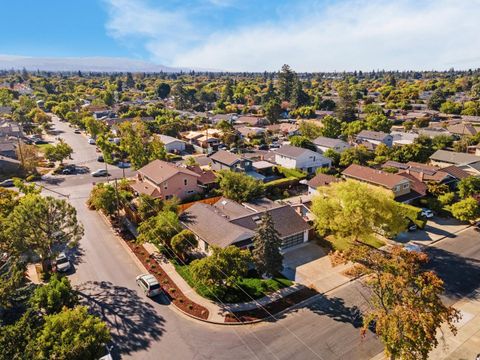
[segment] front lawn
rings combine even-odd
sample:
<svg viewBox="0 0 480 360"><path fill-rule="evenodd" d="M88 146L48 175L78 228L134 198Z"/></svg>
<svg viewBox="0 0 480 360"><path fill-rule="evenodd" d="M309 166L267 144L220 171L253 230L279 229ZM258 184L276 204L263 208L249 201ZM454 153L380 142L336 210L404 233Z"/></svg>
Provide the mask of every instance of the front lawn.
<svg viewBox="0 0 480 360"><path fill-rule="evenodd" d="M253 299L258 299L278 290L285 287L291 286L293 282L283 277L278 277L271 279L263 279L252 277L243 278L238 284L241 288L236 287L227 289L224 295L217 293L212 289L204 285L196 283L193 279L188 265L180 265L175 261L171 260L177 271L191 287L195 289L198 294L206 298L216 301L220 300L228 303L247 302Z"/></svg>
<svg viewBox="0 0 480 360"><path fill-rule="evenodd" d="M330 243L331 247L335 250L343 251L345 250L352 245L352 243L349 239L341 238L337 238L332 235L330 235L325 238L326 241ZM362 242L376 248L379 248L385 245L385 243L374 235L370 235L363 238L361 241Z"/></svg>

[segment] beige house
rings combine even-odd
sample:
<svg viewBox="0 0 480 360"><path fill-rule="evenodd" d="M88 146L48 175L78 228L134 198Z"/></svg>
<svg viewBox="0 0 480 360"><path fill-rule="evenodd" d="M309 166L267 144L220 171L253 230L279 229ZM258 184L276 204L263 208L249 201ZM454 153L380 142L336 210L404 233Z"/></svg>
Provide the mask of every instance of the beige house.
<svg viewBox="0 0 480 360"><path fill-rule="evenodd" d="M202 187L199 187L198 180L201 176L195 172L168 162L160 160L155 160L138 170L136 182L130 186L139 194L146 194L156 198L168 199L176 197L182 200L203 191Z"/></svg>

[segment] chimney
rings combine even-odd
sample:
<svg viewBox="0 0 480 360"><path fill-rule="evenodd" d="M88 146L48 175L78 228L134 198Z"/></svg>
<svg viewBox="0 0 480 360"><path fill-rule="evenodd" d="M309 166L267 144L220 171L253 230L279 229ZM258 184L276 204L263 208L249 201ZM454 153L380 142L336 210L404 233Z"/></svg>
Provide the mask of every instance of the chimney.
<svg viewBox="0 0 480 360"><path fill-rule="evenodd" d="M424 177L424 173L422 170L420 173L420 179L423 183Z"/></svg>

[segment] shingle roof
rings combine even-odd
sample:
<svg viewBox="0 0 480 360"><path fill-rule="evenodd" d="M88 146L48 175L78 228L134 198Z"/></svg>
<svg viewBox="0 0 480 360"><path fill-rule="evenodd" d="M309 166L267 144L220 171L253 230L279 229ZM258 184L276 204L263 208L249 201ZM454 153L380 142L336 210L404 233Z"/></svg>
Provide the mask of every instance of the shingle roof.
<svg viewBox="0 0 480 360"><path fill-rule="evenodd" d="M228 166L231 166L237 162L241 160L241 158L237 155L227 151L221 150L220 150L210 156L211 159L217 162L219 162Z"/></svg>
<svg viewBox="0 0 480 360"><path fill-rule="evenodd" d="M334 182L338 182L341 180L340 179L330 175L319 173L314 177L307 182L308 187L317 188L321 186L326 186Z"/></svg>
<svg viewBox="0 0 480 360"><path fill-rule="evenodd" d="M458 123L460 124L456 124L448 126L447 125L447 130L452 133L454 134L463 135L472 135L472 136L477 134L477 130L470 124Z"/></svg>
<svg viewBox="0 0 480 360"><path fill-rule="evenodd" d="M224 197L222 197L213 205L215 208L229 219L241 217L252 213L253 211L248 209L240 204Z"/></svg>
<svg viewBox="0 0 480 360"><path fill-rule="evenodd" d="M200 177L198 174L185 168L180 167L168 162L156 159L145 166L138 170L138 172L144 175L156 183L159 184L167 180L173 176L180 173L191 176Z"/></svg>
<svg viewBox="0 0 480 360"><path fill-rule="evenodd" d="M171 143L178 142L183 142L182 140L166 135L159 134L158 136L161 142L166 145Z"/></svg>
<svg viewBox="0 0 480 360"><path fill-rule="evenodd" d="M216 245L222 247L226 247L240 241L246 240L254 236L255 232L251 230L232 223L214 207L203 203L197 202L181 215L182 222L185 226L210 245Z"/></svg>
<svg viewBox="0 0 480 360"><path fill-rule="evenodd" d="M321 155L311 150L299 147L288 145L283 145L283 146L276 150L275 151L277 154L292 158L296 158L303 155L303 154L308 153L312 155L316 155L321 156Z"/></svg>
<svg viewBox="0 0 480 360"><path fill-rule="evenodd" d="M385 137L389 136L389 134L383 132L364 130L362 130L359 134L358 132L357 138L369 139L374 140L381 141L385 139Z"/></svg>
<svg viewBox="0 0 480 360"><path fill-rule="evenodd" d="M345 144L345 143L343 140L339 139L334 139L320 136L313 140L313 143L316 145L331 148L336 147L334 146Z"/></svg>
<svg viewBox="0 0 480 360"><path fill-rule="evenodd" d="M341 173L348 177L374 184L382 186L391 189L400 183L405 181L406 179L400 175L392 174L366 167L354 164L352 164L346 169Z"/></svg>
<svg viewBox="0 0 480 360"><path fill-rule="evenodd" d="M448 163L457 165L474 163L480 161L480 157L476 156L472 154L462 153L455 152L443 150L438 150L430 156L430 159L436 161Z"/></svg>
<svg viewBox="0 0 480 360"><path fill-rule="evenodd" d="M443 170L441 171L445 172L459 180L463 179L467 177L471 176L469 173L464 170L452 165L441 169Z"/></svg>

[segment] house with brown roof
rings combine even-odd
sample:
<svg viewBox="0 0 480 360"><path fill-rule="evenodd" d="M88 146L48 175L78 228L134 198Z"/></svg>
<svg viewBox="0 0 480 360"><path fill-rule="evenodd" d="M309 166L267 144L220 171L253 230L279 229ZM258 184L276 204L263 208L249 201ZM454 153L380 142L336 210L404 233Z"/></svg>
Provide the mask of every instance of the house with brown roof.
<svg viewBox="0 0 480 360"><path fill-rule="evenodd" d="M383 132L366 130L362 130L361 132L357 134L356 139L358 143L362 143L366 142L371 143L374 147L377 146L382 143L389 147L392 147L393 143L393 139L392 135Z"/></svg>
<svg viewBox="0 0 480 360"><path fill-rule="evenodd" d="M455 152L451 151L442 150L438 150L430 156L430 164L442 168L442 169L453 165L469 173L469 174L477 176L480 175L480 157L473 154Z"/></svg>
<svg viewBox="0 0 480 360"><path fill-rule="evenodd" d="M253 248L252 241L257 227L261 222L262 215L267 212L271 215L275 228L278 232L282 241L282 250L308 241L309 225L290 205L281 204L269 201L257 203L258 202L241 204L225 198L221 198L213 205L197 202L186 210L180 217L182 225L194 233L198 241L200 251L208 255L211 246L218 246L223 248L232 245L242 248Z"/></svg>
<svg viewBox="0 0 480 360"><path fill-rule="evenodd" d="M154 198L169 199L176 197L182 200L187 198L195 194L203 192L203 188L199 184L200 175L193 171L175 164L160 160L154 160L137 171L137 177L136 182L131 185L132 189L139 194L144 194L152 196Z"/></svg>
<svg viewBox="0 0 480 360"><path fill-rule="evenodd" d="M254 116L240 116L235 120L235 124L242 124L247 125L253 127L260 127L265 126L269 124L269 122L266 118Z"/></svg>
<svg viewBox="0 0 480 360"><path fill-rule="evenodd" d="M425 196L416 192L412 192L412 179L397 174L393 174L363 166L352 164L341 173L346 179L352 179L384 188L393 192L396 201L408 203L417 198ZM417 181L415 185L419 185Z"/></svg>
<svg viewBox="0 0 480 360"><path fill-rule="evenodd" d="M342 180L338 178L331 175L319 173L307 182L308 190L308 195L317 194L317 189L322 186L327 186L333 183L341 181Z"/></svg>
<svg viewBox="0 0 480 360"><path fill-rule="evenodd" d="M453 184L464 178L470 176L470 174L454 165L443 168L437 167L435 166L411 161L406 163L402 163L393 161L387 161L382 166L382 168L395 168L399 170L397 174L402 175L409 174L421 181L425 183L433 182L440 184Z"/></svg>
<svg viewBox="0 0 480 360"><path fill-rule="evenodd" d="M460 137L463 136L473 136L477 134L477 130L476 129L472 124L468 123L456 123L458 124L454 124L447 126L447 130L452 134Z"/></svg>

